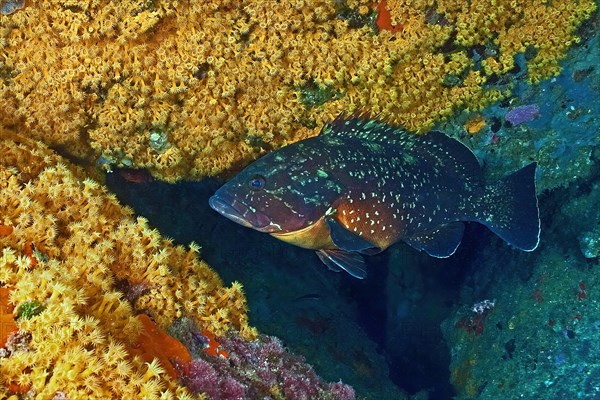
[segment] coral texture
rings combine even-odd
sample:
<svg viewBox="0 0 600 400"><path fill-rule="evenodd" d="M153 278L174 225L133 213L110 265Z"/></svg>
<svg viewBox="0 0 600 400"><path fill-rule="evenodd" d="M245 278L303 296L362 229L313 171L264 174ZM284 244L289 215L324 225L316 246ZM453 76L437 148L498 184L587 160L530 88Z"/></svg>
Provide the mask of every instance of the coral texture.
<svg viewBox="0 0 600 400"><path fill-rule="evenodd" d="M192 244L189 249L174 245L149 227L143 218L134 218L131 210L123 207L101 186L40 143L5 131L0 131L0 224L4 227L0 236L0 285L3 295L0 310L5 313L13 307L18 331L10 336L0 357L0 398L27 392L37 398L50 398L61 393L69 398L191 398L190 393L176 382L177 375L171 361L190 362L192 358L184 345L162 331L177 318L185 316L192 319L205 331L218 336L234 329L247 338L255 338L256 332L247 324L246 301L239 283L226 288L215 273L197 257L198 248Z"/></svg>
<svg viewBox="0 0 600 400"><path fill-rule="evenodd" d="M24 8L0 17L0 116L3 125L31 129L37 139L73 157L98 162L108 168L113 165L150 169L154 176L170 181L216 174L246 162L269 150L315 134L323 124L342 112L368 111L415 131L424 131L459 107L475 109L507 94L490 84L510 73L517 53L527 53L529 80L537 81L557 73L565 49L578 38L574 35L579 23L596 8L593 0L556 1L526 0L469 1L446 0L388 1L375 8L382 14L377 20L382 29L376 27L372 0L268 1L208 1L194 2L153 0L108 1L54 0L27 3Z"/></svg>

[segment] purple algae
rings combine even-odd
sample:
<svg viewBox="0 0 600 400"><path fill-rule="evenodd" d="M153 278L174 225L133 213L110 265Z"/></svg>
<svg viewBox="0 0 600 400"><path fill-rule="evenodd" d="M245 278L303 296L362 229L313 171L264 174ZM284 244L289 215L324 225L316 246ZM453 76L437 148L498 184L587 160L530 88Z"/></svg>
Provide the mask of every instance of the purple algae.
<svg viewBox="0 0 600 400"><path fill-rule="evenodd" d="M505 120L509 122L514 126L527 122L531 121L539 116L540 110L539 106L536 104L529 105L525 105L516 107L508 111L505 116Z"/></svg>

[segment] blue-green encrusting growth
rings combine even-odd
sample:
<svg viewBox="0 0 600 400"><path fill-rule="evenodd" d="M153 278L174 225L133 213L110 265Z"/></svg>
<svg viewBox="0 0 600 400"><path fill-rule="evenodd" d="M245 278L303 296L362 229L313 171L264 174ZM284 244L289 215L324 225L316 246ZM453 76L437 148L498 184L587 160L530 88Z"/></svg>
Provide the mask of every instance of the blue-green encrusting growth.
<svg viewBox="0 0 600 400"><path fill-rule="evenodd" d="M149 138L149 145L155 152L161 153L165 151L170 145L168 141L168 137L166 132L161 127L156 127L150 131Z"/></svg>
<svg viewBox="0 0 600 400"><path fill-rule="evenodd" d="M29 301L22 304L18 307L16 315L17 319L21 318L25 319L29 319L43 312L45 308L42 304L37 301L33 300L34 301Z"/></svg>
<svg viewBox="0 0 600 400"><path fill-rule="evenodd" d="M332 88L328 86L318 84L311 81L297 88L298 95L300 103L302 104L307 108L312 108L320 106L327 102L342 97L341 93L337 92Z"/></svg>

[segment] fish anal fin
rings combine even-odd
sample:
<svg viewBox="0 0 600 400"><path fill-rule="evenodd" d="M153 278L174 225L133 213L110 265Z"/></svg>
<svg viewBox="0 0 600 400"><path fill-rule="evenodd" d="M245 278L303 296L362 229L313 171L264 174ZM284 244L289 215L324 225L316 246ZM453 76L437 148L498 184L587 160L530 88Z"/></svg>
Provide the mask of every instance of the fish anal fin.
<svg viewBox="0 0 600 400"><path fill-rule="evenodd" d="M338 221L334 218L327 218L326 222L329 227L331 240L336 247L341 250L359 252L365 254L374 254L381 251L379 248L367 240L356 234L350 231Z"/></svg>
<svg viewBox="0 0 600 400"><path fill-rule="evenodd" d="M337 271L344 270L356 278L363 279L366 277L366 265L363 257L359 253L348 252L340 250L318 250L316 253L320 260L332 271Z"/></svg>
<svg viewBox="0 0 600 400"><path fill-rule="evenodd" d="M451 256L456 250L461 243L464 231L464 224L461 222L451 222L426 231L422 231L409 237L403 239L407 244L416 249L425 252L431 256L439 258L446 258Z"/></svg>

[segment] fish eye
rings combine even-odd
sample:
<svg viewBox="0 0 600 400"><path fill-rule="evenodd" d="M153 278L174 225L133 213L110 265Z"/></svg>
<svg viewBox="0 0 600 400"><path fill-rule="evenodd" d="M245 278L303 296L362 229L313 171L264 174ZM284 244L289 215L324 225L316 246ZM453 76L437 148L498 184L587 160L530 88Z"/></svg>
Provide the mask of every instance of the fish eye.
<svg viewBox="0 0 600 400"><path fill-rule="evenodd" d="M248 185L250 189L255 190L255 191L260 190L264 187L265 183L265 179L263 176L257 175L259 176L255 176L249 180Z"/></svg>

